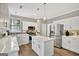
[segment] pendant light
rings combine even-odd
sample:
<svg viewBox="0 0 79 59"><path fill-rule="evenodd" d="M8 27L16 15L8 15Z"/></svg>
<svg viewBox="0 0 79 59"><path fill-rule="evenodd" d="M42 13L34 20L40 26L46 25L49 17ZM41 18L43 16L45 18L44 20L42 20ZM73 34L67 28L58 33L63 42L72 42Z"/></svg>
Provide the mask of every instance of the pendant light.
<svg viewBox="0 0 79 59"><path fill-rule="evenodd" d="M40 21L38 17L37 21L39 24ZM38 14L40 9L38 8L37 8L37 9Z"/></svg>
<svg viewBox="0 0 79 59"><path fill-rule="evenodd" d="M46 15L46 3L43 3L44 7L44 14L43 19L45 22L47 18Z"/></svg>

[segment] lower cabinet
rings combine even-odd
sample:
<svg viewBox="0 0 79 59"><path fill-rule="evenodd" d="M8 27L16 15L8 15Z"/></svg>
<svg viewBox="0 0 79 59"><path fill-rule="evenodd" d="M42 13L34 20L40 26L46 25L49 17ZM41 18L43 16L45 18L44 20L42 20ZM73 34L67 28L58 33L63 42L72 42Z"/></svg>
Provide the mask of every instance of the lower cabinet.
<svg viewBox="0 0 79 59"><path fill-rule="evenodd" d="M26 44L30 43L29 42L29 35L27 34L17 34L17 39L19 47L20 46Z"/></svg>
<svg viewBox="0 0 79 59"><path fill-rule="evenodd" d="M69 38L67 37L62 37L62 47L70 50L71 48L71 42Z"/></svg>
<svg viewBox="0 0 79 59"><path fill-rule="evenodd" d="M68 36L63 36L62 39L62 47L69 50L79 54L79 38L70 36L66 37Z"/></svg>
<svg viewBox="0 0 79 59"><path fill-rule="evenodd" d="M43 45L39 42L38 41L38 40L32 40L32 48L39 56L41 52L41 45Z"/></svg>
<svg viewBox="0 0 79 59"><path fill-rule="evenodd" d="M79 39L75 38L76 39L71 40L71 50L77 53L79 53Z"/></svg>

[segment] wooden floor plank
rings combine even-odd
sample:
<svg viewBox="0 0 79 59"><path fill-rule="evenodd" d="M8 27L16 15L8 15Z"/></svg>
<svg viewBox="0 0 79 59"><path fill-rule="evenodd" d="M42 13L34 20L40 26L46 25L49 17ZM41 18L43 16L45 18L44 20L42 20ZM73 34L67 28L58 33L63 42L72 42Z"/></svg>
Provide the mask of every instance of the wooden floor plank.
<svg viewBox="0 0 79 59"><path fill-rule="evenodd" d="M25 45L27 44L20 46L20 48L19 55L22 56L37 56L37 55L32 49L32 45L30 44ZM75 53L62 48L60 49L61 48L56 48L55 46L54 51L54 56L79 56L79 54L77 54Z"/></svg>

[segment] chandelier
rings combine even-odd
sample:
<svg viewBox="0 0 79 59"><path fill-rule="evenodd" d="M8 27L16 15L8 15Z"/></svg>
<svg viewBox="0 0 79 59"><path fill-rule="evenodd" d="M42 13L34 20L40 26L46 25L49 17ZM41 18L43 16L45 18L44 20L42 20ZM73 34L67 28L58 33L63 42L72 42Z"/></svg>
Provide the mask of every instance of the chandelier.
<svg viewBox="0 0 79 59"><path fill-rule="evenodd" d="M40 21L38 17L37 21L39 24ZM38 14L40 9L38 8L37 8L37 9Z"/></svg>

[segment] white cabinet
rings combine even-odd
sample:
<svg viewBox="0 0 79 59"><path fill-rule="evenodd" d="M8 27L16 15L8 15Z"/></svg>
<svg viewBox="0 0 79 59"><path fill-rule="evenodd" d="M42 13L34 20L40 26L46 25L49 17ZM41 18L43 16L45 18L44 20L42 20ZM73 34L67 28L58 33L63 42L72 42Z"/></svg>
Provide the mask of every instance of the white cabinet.
<svg viewBox="0 0 79 59"><path fill-rule="evenodd" d="M78 37L68 36L63 36L62 39L62 47L71 51L76 52L74 53L79 53L79 38Z"/></svg>
<svg viewBox="0 0 79 59"><path fill-rule="evenodd" d="M29 42L29 35L27 34L18 34L17 37L18 44L19 46L22 45L30 43Z"/></svg>
<svg viewBox="0 0 79 59"><path fill-rule="evenodd" d="M11 33L15 33L22 32L22 23L21 19L17 18L11 18L10 21L10 31Z"/></svg>
<svg viewBox="0 0 79 59"><path fill-rule="evenodd" d="M70 37L62 37L62 47L70 50L71 42L69 38Z"/></svg>
<svg viewBox="0 0 79 59"><path fill-rule="evenodd" d="M43 52L44 51L43 55L48 56L54 55L54 41L53 40L51 41L52 40L48 41L47 43L47 40L44 44L44 47L41 48L45 49L41 51Z"/></svg>
<svg viewBox="0 0 79 59"><path fill-rule="evenodd" d="M48 40L46 41L42 41L47 39L46 38L42 38L40 35L40 37L36 36L38 37L32 37L32 49L38 54L36 55L43 56L49 56L54 55L54 46L53 39Z"/></svg>
<svg viewBox="0 0 79 59"><path fill-rule="evenodd" d="M33 38L32 43L32 48L39 56L40 54L41 50L41 46L40 48L41 44L38 40L34 40Z"/></svg>
<svg viewBox="0 0 79 59"><path fill-rule="evenodd" d="M79 39L77 38L73 38L73 40L71 40L71 50L77 53L79 53Z"/></svg>

